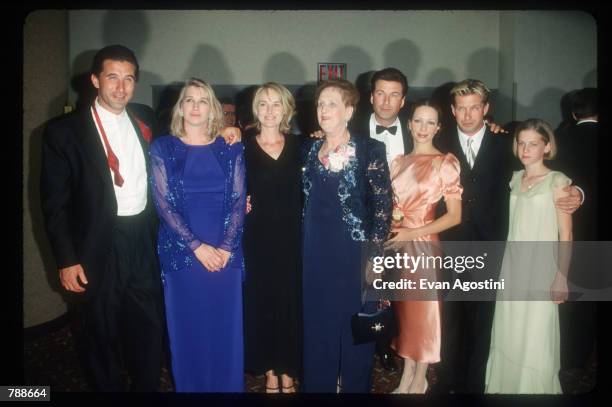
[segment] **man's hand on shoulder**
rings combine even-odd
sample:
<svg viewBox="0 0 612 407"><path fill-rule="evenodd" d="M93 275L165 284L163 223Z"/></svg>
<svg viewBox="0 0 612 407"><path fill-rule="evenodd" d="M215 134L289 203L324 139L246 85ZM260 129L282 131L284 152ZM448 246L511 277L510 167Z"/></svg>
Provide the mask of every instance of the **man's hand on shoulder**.
<svg viewBox="0 0 612 407"><path fill-rule="evenodd" d="M489 126L490 131L494 134L507 134L510 133L497 124L493 122L485 121L485 124Z"/></svg>
<svg viewBox="0 0 612 407"><path fill-rule="evenodd" d="M236 143L241 141L241 137L242 135L241 130L237 127L224 127L220 132L221 135L227 144L232 145Z"/></svg>
<svg viewBox="0 0 612 407"><path fill-rule="evenodd" d="M310 134L310 137L313 138L320 139L324 137L324 134L322 130L318 130Z"/></svg>
<svg viewBox="0 0 612 407"><path fill-rule="evenodd" d="M582 205L583 201L583 196L581 190L575 186L571 185L563 187L563 191L569 193L569 195L556 199L555 204L556 208L568 214L572 214Z"/></svg>

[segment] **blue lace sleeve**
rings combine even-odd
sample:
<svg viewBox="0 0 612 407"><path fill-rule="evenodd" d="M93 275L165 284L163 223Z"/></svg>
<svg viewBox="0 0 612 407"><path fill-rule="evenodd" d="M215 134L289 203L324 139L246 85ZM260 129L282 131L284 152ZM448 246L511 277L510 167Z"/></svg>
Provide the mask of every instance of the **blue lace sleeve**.
<svg viewBox="0 0 612 407"><path fill-rule="evenodd" d="M366 170L366 175L368 183L368 210L372 223L370 237L370 241L374 243L382 243L387 239L390 229L390 225L392 205L392 194L390 176L386 157L385 146L381 143L374 143L369 149L368 166Z"/></svg>
<svg viewBox="0 0 612 407"><path fill-rule="evenodd" d="M192 232L182 216L179 212L180 204L178 195L175 188L170 185L168 177L164 158L165 158L159 143L154 142L151 147L150 151L151 163L151 182L154 199L157 212L162 222L179 236L188 247L193 251L201 245L201 243Z"/></svg>
<svg viewBox="0 0 612 407"><path fill-rule="evenodd" d="M241 144L235 147L240 149L235 158L231 183L232 187L229 202L229 209L225 221L224 229L225 231L223 240L219 247L224 250L233 253L241 242L245 214L246 200L246 174L243 149Z"/></svg>
<svg viewBox="0 0 612 407"><path fill-rule="evenodd" d="M312 147L312 146L317 139L310 138L306 138L302 137L301 139L300 137L300 160L301 160L300 164L305 167L308 157L309 153Z"/></svg>

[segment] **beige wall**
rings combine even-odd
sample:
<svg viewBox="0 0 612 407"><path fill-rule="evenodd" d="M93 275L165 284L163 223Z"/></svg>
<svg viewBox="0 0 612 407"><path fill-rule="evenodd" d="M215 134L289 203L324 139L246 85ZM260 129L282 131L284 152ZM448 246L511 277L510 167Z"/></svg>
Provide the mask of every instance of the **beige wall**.
<svg viewBox="0 0 612 407"><path fill-rule="evenodd" d="M316 81L316 64L320 62L347 62L349 80L355 80L358 74L394 65L406 74L411 86L432 86L470 76L482 78L493 87L497 87L497 58L485 59L499 44L498 11L184 11L123 11L81 10L70 12L70 57L74 74L88 68L93 52L104 45L119 42L131 47L137 54L143 73L134 101L151 104L151 85L171 83L192 75L200 76L214 84L257 84L271 79L286 84L299 84Z"/></svg>
<svg viewBox="0 0 612 407"><path fill-rule="evenodd" d="M499 123L538 115L556 125L561 119L559 100L563 94L577 88L596 85L596 23L590 16L580 11L473 11L467 10L403 11L278 11L136 10L132 11L77 10L69 12L71 74L87 70L95 50L109 43L123 43L135 50L144 72L133 101L152 104L151 85L172 83L193 75L202 77L214 84L255 84L270 80L296 85L315 81L317 62L347 62L348 80L355 80L358 74L388 66L394 66L404 71L412 87L433 87L470 77L480 79L499 92L494 112ZM77 96L71 91L71 101Z"/></svg>
<svg viewBox="0 0 612 407"><path fill-rule="evenodd" d="M559 103L562 96L572 90L585 87L597 87L597 29L595 20L588 14L580 11L532 11L530 12L514 12L517 16L514 27L515 42L523 45L515 47L514 63L516 88L516 104L517 120L524 120L535 115L549 121L556 126L561 120Z"/></svg>
<svg viewBox="0 0 612 407"><path fill-rule="evenodd" d="M23 82L23 161L24 165L23 220L24 326L29 327L49 321L65 313L67 309L66 305L58 291L57 275L42 226L42 217L40 207L39 190L41 134L45 121L60 114L68 96L68 49L67 12L39 10L28 15L24 25Z"/></svg>

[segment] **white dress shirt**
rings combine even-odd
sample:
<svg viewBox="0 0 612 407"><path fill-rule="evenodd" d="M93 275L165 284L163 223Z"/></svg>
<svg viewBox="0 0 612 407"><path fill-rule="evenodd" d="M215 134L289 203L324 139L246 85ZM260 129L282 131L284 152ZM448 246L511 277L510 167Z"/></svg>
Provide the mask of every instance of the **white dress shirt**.
<svg viewBox="0 0 612 407"><path fill-rule="evenodd" d="M123 216L135 215L143 211L147 202L147 177L144 153L136 132L129 118L125 109L118 115L111 112L102 107L96 98L95 106L106 135L109 145L119 161L119 171L124 181L123 185L119 187L113 183L117 206L117 216ZM92 110L91 114L99 134L101 143L106 153L106 148ZM108 170L114 180L112 172L109 166Z"/></svg>
<svg viewBox="0 0 612 407"><path fill-rule="evenodd" d="M384 126L386 127L397 126L396 134L392 134L386 130L379 134L376 134L376 125L382 125L376 122L375 115L373 112L370 118L369 125L370 137L384 143L386 147L386 156L388 165L390 166L393 159L400 155L404 155L404 146L402 128L400 124L399 117L389 126Z"/></svg>
<svg viewBox="0 0 612 407"><path fill-rule="evenodd" d="M464 154L467 159L468 156L468 150L467 146L468 140L470 137L473 141L471 146L475 156L477 158L479 150L483 140L486 129L486 125L484 123L483 126L477 133L472 136L468 136L468 135L464 133L457 127L459 137L459 141Z"/></svg>

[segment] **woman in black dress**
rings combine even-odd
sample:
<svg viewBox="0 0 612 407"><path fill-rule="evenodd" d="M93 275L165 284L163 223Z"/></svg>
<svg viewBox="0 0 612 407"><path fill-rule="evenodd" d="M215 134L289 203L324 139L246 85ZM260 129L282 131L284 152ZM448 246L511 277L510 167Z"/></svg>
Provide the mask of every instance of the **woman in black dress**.
<svg viewBox="0 0 612 407"><path fill-rule="evenodd" d="M300 230L302 204L301 197L300 137L289 133L290 127L289 122L295 111L295 103L291 94L284 86L274 83L266 83L258 88L254 95L252 106L257 131L244 138L247 180L247 190L252 208L245 221L243 244L246 272L244 287L245 369L254 374L266 373L266 392L277 393L281 390L285 393L295 392L294 379L300 370L301 312L301 253Z"/></svg>

